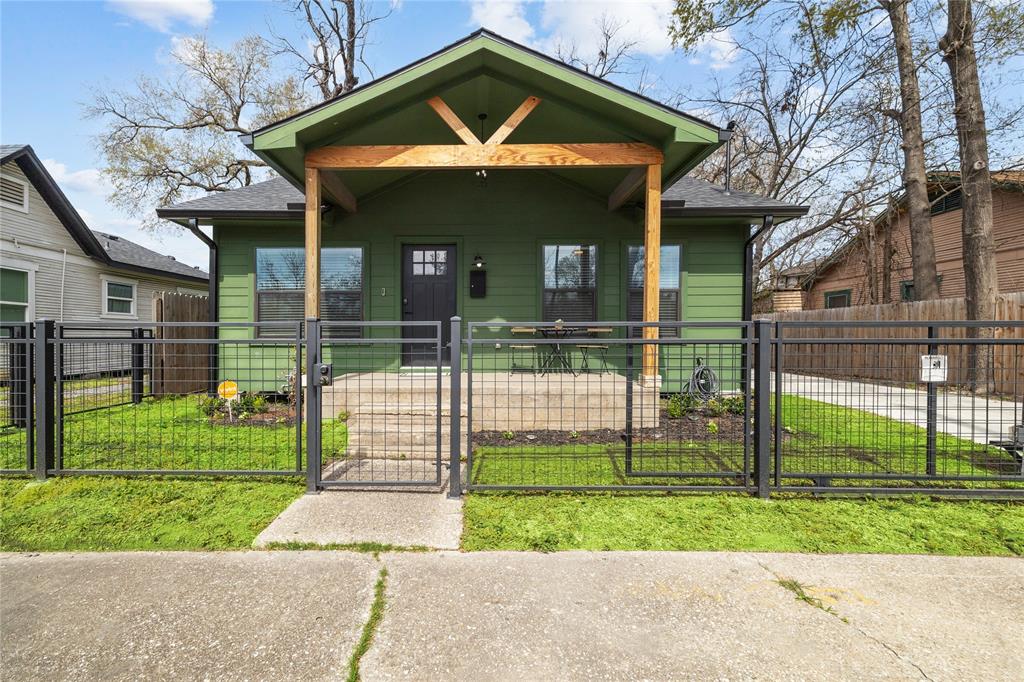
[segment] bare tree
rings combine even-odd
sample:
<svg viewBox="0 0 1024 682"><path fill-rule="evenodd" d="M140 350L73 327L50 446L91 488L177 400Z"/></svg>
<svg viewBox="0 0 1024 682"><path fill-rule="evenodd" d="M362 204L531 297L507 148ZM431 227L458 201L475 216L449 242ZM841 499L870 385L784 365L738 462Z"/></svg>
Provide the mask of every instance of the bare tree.
<svg viewBox="0 0 1024 682"><path fill-rule="evenodd" d="M180 40L171 54L175 69L174 76L165 81L139 76L132 89L98 89L93 101L86 108L86 115L103 120L105 127L96 142L106 161L104 171L114 187L110 200L131 215L149 216L151 206L174 202L194 192L216 192L250 184L254 179L254 170L264 165L237 142L237 136L302 108L307 102L297 77L275 78L271 73L267 44L255 35L238 41L228 51L212 47L204 36Z"/></svg>
<svg viewBox="0 0 1024 682"><path fill-rule="evenodd" d="M899 122L902 132L902 146L904 157L903 181L911 244L911 257L915 297L922 300L938 298L939 292L928 190L920 89L907 9L909 0L881 0L880 5L887 12L891 26L899 73L901 108L891 114Z"/></svg>
<svg viewBox="0 0 1024 682"><path fill-rule="evenodd" d="M634 51L638 41L625 38L620 35L626 24L604 13L594 21L598 34L597 44L591 49L581 49L576 42L558 42L555 47L555 55L558 60L587 72L599 78L608 78L618 75L629 75L634 73Z"/></svg>
<svg viewBox="0 0 1024 682"><path fill-rule="evenodd" d="M372 25L392 15L394 5L389 5L387 10L377 14L371 11L372 4L359 0L284 0L308 30L303 32L298 43L274 32L275 42L279 53L288 55L298 61L304 74L304 81L314 83L322 99L328 100L350 91L359 84L358 71L361 66L372 76L372 68L366 60L364 53Z"/></svg>
<svg viewBox="0 0 1024 682"><path fill-rule="evenodd" d="M962 235L967 317L973 320L993 320L998 287L992 219L992 199L985 116L974 44L974 22L970 0L948 0L948 28L938 43L949 69L955 105L955 116L959 142L960 178L962 189ZM988 391L992 379L989 366L990 349L976 347L972 385L978 390ZM991 329L972 329L979 336L991 336Z"/></svg>
<svg viewBox="0 0 1024 682"><path fill-rule="evenodd" d="M258 36L246 36L226 50L213 46L204 35L177 41L170 55L174 72L167 78L140 76L131 88L97 88L93 100L85 106L86 115L102 120L104 127L95 141L105 160L103 171L114 187L109 200L129 214L142 217L149 228L159 224L152 216L152 206L172 204L202 192L228 191L264 178L271 172L239 142L238 137L308 107L312 103L348 91L357 84L359 71L370 71L364 55L370 27L391 13L371 15L362 0L292 0L291 4L303 27L316 39L308 52L279 37L276 48ZM309 80L315 84L311 96L303 84ZM288 57L289 65L274 61L274 57Z"/></svg>

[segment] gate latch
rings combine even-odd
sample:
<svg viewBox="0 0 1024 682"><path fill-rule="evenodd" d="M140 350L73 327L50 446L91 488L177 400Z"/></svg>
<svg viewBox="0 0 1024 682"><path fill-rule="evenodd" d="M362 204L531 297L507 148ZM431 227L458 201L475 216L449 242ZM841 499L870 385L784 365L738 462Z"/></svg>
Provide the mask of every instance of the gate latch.
<svg viewBox="0 0 1024 682"><path fill-rule="evenodd" d="M333 367L332 363L318 363L317 369L319 386L327 386L332 384L333 380Z"/></svg>

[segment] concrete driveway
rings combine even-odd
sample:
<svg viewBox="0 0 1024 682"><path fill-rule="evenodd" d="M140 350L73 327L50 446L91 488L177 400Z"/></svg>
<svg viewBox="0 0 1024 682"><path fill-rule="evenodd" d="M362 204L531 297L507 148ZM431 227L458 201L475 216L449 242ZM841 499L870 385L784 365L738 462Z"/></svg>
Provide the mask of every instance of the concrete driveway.
<svg viewBox="0 0 1024 682"><path fill-rule="evenodd" d="M373 556L340 552L252 552L232 553L171 553L6 555L0 558L0 649L4 680L77 679L316 679L345 677L350 657L370 611L374 584L385 566L388 572L384 614L371 647L359 664L363 679L545 680L550 679L1024 679L1024 655L1018 641L1024 624L1024 564L1021 560L892 556L816 556L737 553L404 553Z"/></svg>
<svg viewBox="0 0 1024 682"><path fill-rule="evenodd" d="M795 374L783 374L782 387L784 393L876 414L923 428L927 427L927 393L923 390ZM1022 423L1022 401L986 399L939 390L937 394L937 431L986 445L993 440L1008 439L1013 425Z"/></svg>

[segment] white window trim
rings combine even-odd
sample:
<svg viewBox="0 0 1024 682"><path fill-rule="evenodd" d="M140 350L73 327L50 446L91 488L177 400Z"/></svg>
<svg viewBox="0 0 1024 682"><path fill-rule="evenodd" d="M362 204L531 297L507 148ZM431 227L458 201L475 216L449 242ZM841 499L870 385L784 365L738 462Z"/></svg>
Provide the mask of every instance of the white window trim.
<svg viewBox="0 0 1024 682"><path fill-rule="evenodd" d="M101 304L100 317L111 319L127 319L138 320L138 281L130 279L105 275L101 275ZM118 313L108 312L108 284L112 283L124 285L132 287L133 293L132 304L130 313Z"/></svg>
<svg viewBox="0 0 1024 682"><path fill-rule="evenodd" d="M0 174L3 179L19 184L22 188L22 192L23 200L21 204L0 200L2 205L24 213L29 213L29 183L22 179L12 175L4 174Z"/></svg>
<svg viewBox="0 0 1024 682"><path fill-rule="evenodd" d="M28 288L28 294L27 317L26 322L31 322L35 320L35 274L38 269L38 265L32 263L5 258L0 258L0 268L19 271L23 271L27 273ZM13 305L22 305L21 301L0 301L6 303Z"/></svg>

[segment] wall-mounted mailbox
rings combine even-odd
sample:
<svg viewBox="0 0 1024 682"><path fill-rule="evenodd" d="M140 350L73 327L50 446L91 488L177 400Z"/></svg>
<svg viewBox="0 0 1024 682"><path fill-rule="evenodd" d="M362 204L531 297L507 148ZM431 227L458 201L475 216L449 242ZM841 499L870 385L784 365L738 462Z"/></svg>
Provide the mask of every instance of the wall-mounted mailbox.
<svg viewBox="0 0 1024 682"><path fill-rule="evenodd" d="M486 270L474 270L469 273L470 277L469 282L471 298L484 298L486 295Z"/></svg>

